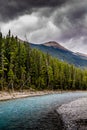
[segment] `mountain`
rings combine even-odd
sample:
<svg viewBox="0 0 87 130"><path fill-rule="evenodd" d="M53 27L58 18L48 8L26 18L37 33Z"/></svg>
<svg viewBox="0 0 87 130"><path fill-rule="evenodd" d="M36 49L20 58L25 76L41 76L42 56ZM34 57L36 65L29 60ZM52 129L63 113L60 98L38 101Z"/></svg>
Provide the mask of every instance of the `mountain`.
<svg viewBox="0 0 87 130"><path fill-rule="evenodd" d="M77 52L76 54L80 56L82 58L87 60L87 54L85 54Z"/></svg>
<svg viewBox="0 0 87 130"><path fill-rule="evenodd" d="M43 45L50 47L58 48L64 50L68 50L62 46L58 43L54 41L49 41L51 42L44 43Z"/></svg>
<svg viewBox="0 0 87 130"><path fill-rule="evenodd" d="M87 58L83 53L83 55L79 53L80 54L76 53L75 53L69 50L62 46L58 43L53 41L49 41L51 42L47 42L42 44L34 44L30 43L30 44L32 48L36 48L46 53L48 53L54 57L55 57L61 60L61 61L65 61L71 64L73 64L78 67L87 67Z"/></svg>

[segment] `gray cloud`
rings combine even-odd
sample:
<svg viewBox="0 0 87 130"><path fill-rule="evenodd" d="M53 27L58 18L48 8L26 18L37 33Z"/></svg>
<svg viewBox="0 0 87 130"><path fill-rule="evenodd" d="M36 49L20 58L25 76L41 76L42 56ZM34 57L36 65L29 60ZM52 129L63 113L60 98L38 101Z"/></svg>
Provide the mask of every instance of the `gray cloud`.
<svg viewBox="0 0 87 130"><path fill-rule="evenodd" d="M87 41L87 37L86 39L87 33L87 0L4 0L6 1L0 0L0 25L4 33L10 29L11 29L12 33L16 35L17 35L23 39L26 33L29 40L29 41L37 43L42 43L47 41L54 40L61 43L62 44L66 47L74 51L78 51L79 50L86 53Z"/></svg>
<svg viewBox="0 0 87 130"><path fill-rule="evenodd" d="M82 36L86 36L87 34L87 27L85 19L87 15L87 2L84 2L83 0L83 5L81 1L80 3L80 0L79 1L79 3L78 4L72 3L69 4L64 7L63 7L60 9L56 10L52 18L52 19L54 23L57 27L61 28L62 33L61 38L62 39L66 39L77 38Z"/></svg>
<svg viewBox="0 0 87 130"><path fill-rule="evenodd" d="M0 0L0 20L5 21L9 20L24 14L27 13L31 13L33 12L33 8L37 8L48 7L54 7L58 6L58 7L62 5L68 1L69 0L7 0L3 1L5 0Z"/></svg>

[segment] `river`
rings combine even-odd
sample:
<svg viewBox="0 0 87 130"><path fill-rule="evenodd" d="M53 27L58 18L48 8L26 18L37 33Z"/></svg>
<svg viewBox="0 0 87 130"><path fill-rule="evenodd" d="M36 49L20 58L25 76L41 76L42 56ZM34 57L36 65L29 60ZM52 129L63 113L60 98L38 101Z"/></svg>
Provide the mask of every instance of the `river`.
<svg viewBox="0 0 87 130"><path fill-rule="evenodd" d="M85 92L65 92L67 93L55 94L46 95L42 96L30 97L19 99L11 100L0 102L0 130L62 130L62 126L59 125L63 122L61 122L58 116L59 116L55 111L57 107L63 104L81 97L87 97L87 93Z"/></svg>

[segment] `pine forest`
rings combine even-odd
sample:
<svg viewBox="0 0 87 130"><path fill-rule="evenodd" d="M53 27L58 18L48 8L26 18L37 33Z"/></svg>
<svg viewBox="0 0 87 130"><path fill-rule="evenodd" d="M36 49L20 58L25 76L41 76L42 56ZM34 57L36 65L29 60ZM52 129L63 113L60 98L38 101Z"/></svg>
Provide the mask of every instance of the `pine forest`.
<svg viewBox="0 0 87 130"><path fill-rule="evenodd" d="M8 36L3 37L2 33L0 33L0 89L1 91L6 90L21 90L26 89L45 90L82 90L87 89L87 70L84 68L78 68L65 62L63 62L55 58L54 58L47 53L44 53L37 49L32 49L29 43L27 42L23 42L16 37L12 36L10 30L7 35Z"/></svg>

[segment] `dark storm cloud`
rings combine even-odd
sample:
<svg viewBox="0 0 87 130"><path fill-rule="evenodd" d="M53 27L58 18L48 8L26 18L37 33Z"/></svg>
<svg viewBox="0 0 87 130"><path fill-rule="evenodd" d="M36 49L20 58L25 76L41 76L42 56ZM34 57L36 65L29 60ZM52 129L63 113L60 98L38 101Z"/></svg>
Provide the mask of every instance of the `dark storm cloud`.
<svg viewBox="0 0 87 130"><path fill-rule="evenodd" d="M14 35L15 34L23 38L25 34L29 35L29 40L34 43L42 43L46 41L55 40L55 41L63 43L64 41L64 45L70 48L74 51L78 49L79 50L87 52L86 51L84 45L86 46L87 44L87 0L0 0L0 26L2 31L6 34L6 30L8 31L10 28ZM82 49L83 47L83 50L80 50ZM81 49L80 48L81 45Z"/></svg>
<svg viewBox="0 0 87 130"><path fill-rule="evenodd" d="M71 22L73 23L74 21L74 25L76 21L77 22L84 19L84 18L87 13L87 2L83 5L79 4L81 3L77 4L80 6L71 6L71 8L70 8L68 13L67 11L66 18L67 16L70 21Z"/></svg>
<svg viewBox="0 0 87 130"><path fill-rule="evenodd" d="M85 6L84 4L83 8L80 4L79 8L78 6L74 6L73 4L69 5L66 7L65 7L64 11L58 10L56 11L56 15L54 17L54 21L57 25L58 24L62 23L65 17L72 23L76 24L76 22L77 22L84 19L84 18L87 13L87 2Z"/></svg>
<svg viewBox="0 0 87 130"><path fill-rule="evenodd" d="M71 21L75 21L78 20L83 19L85 15L87 12L87 7L83 8L76 9L72 11L70 11L69 18Z"/></svg>
<svg viewBox="0 0 87 130"><path fill-rule="evenodd" d="M58 6L58 7L62 5L68 1L69 0L7 0L3 1L5 0L0 0L0 20L5 20L3 21L7 20L12 19L22 14L28 13L32 13L33 10L31 9L35 8L48 7L54 7Z"/></svg>
<svg viewBox="0 0 87 130"><path fill-rule="evenodd" d="M86 36L87 34L87 21L85 21L85 17L87 16L87 2L84 2L84 0L83 1L83 5L82 2L79 0L79 3L77 4L73 3L73 2L64 7L61 8L63 9L57 9L59 10L55 11L55 14L52 19L54 23L57 27L61 28L62 33L61 38L62 39L66 39L77 38L82 36Z"/></svg>

